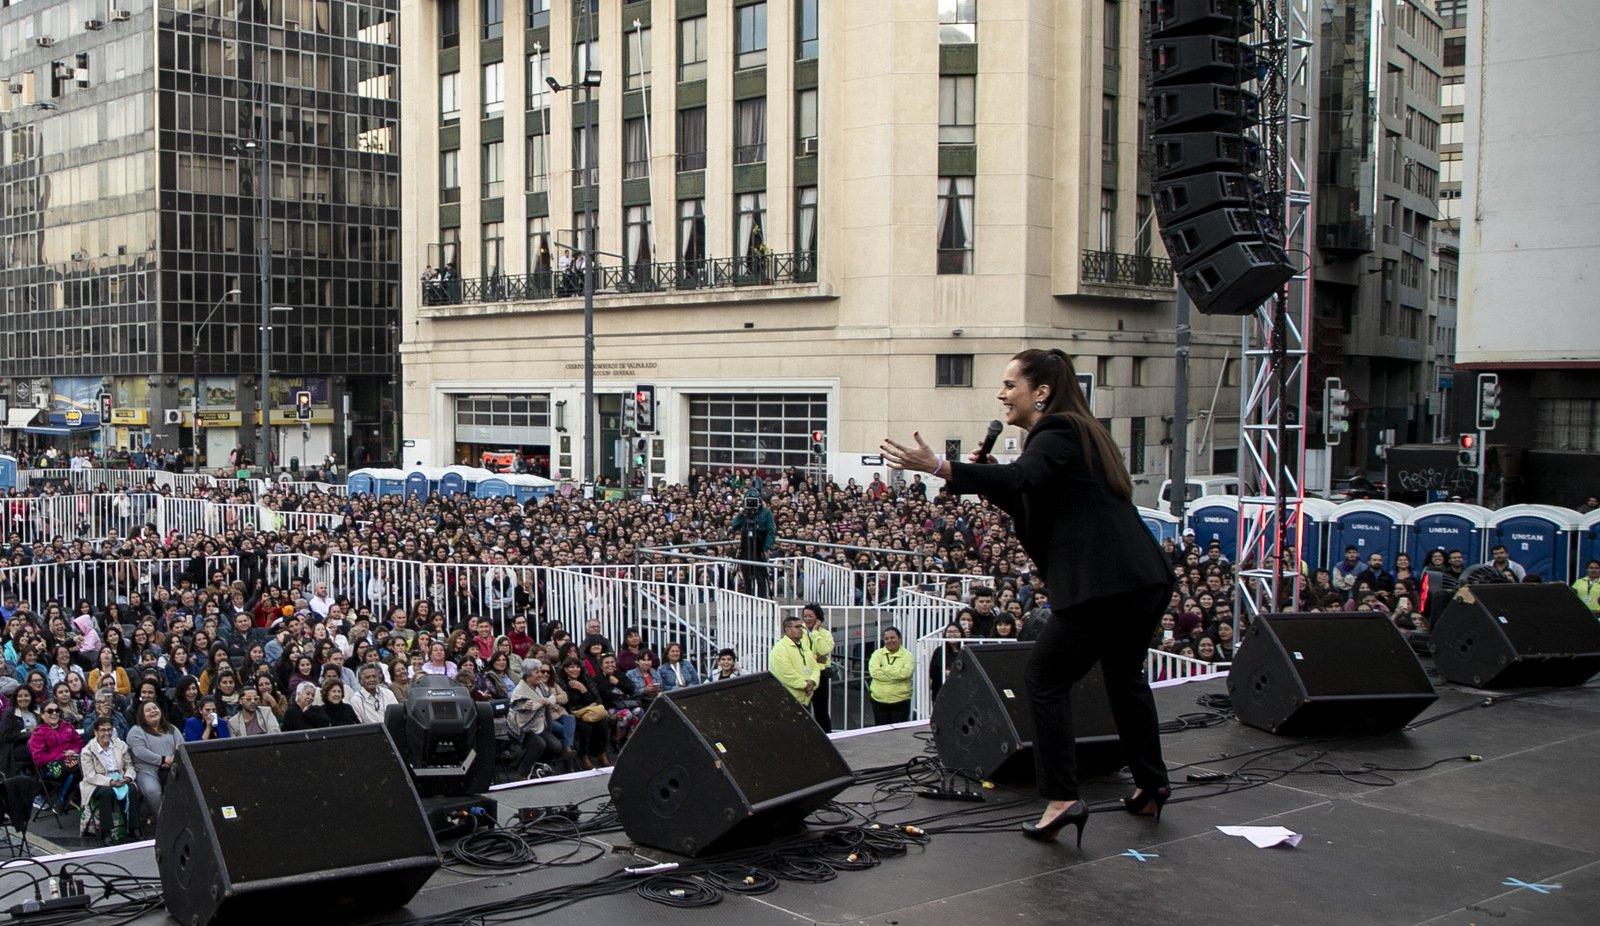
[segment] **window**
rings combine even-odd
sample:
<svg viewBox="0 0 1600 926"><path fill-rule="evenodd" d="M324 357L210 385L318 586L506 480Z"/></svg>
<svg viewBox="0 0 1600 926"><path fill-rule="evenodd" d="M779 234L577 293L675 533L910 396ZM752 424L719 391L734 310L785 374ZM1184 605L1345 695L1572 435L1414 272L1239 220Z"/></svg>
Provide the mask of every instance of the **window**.
<svg viewBox="0 0 1600 926"><path fill-rule="evenodd" d="M626 207L624 216L625 230L624 253L627 265L632 269L634 287L640 287L653 281L654 245L653 239L651 209L648 205Z"/></svg>
<svg viewBox="0 0 1600 926"><path fill-rule="evenodd" d="M1537 414L1534 441L1534 449L1579 452L1592 452L1600 450L1600 400L1584 398L1569 399L1537 398Z"/></svg>
<svg viewBox="0 0 1600 926"><path fill-rule="evenodd" d="M451 149L440 152L440 202L446 204L460 202L460 170L459 149Z"/></svg>
<svg viewBox="0 0 1600 926"><path fill-rule="evenodd" d="M678 257L688 268L696 268L706 259L704 199L680 200L679 208Z"/></svg>
<svg viewBox="0 0 1600 926"><path fill-rule="evenodd" d="M796 192L796 215L795 241L797 278L800 274L815 275L816 267L817 235L817 216L818 190L814 186L798 188Z"/></svg>
<svg viewBox="0 0 1600 926"><path fill-rule="evenodd" d="M939 144L975 144L975 76L940 76L939 117Z"/></svg>
<svg viewBox="0 0 1600 926"><path fill-rule="evenodd" d="M1137 225L1135 239L1136 253L1141 256L1147 256L1151 255L1152 231L1152 202L1149 196L1139 195L1136 199L1136 221Z"/></svg>
<svg viewBox="0 0 1600 926"><path fill-rule="evenodd" d="M973 272L973 211L974 177L939 177L938 185L937 232L937 273L942 274L969 274Z"/></svg>
<svg viewBox="0 0 1600 926"><path fill-rule="evenodd" d="M1467 0L1435 0L1435 10L1442 21L1443 28L1448 29L1465 28L1467 24Z"/></svg>
<svg viewBox="0 0 1600 926"><path fill-rule="evenodd" d="M1096 357L1096 386L1108 386L1112 384L1112 358L1105 356ZM1109 430L1111 422L1108 420L1103 422Z"/></svg>
<svg viewBox="0 0 1600 926"><path fill-rule="evenodd" d="M817 138L817 115L818 93L816 89L799 90L796 95L796 129L797 155L805 155L809 153L806 149L806 141Z"/></svg>
<svg viewBox="0 0 1600 926"><path fill-rule="evenodd" d="M1119 53L1121 42L1121 9L1119 0L1105 0L1103 11L1103 34L1104 64L1108 67L1116 67L1120 64Z"/></svg>
<svg viewBox="0 0 1600 926"><path fill-rule="evenodd" d="M537 28L549 25L549 16L550 0L527 0L528 20L528 28Z"/></svg>
<svg viewBox="0 0 1600 926"><path fill-rule="evenodd" d="M1128 441L1128 465L1129 473L1135 475L1144 473L1146 468L1145 463L1145 449L1147 438L1147 419L1143 417L1133 417L1130 422L1130 435Z"/></svg>
<svg viewBox="0 0 1600 926"><path fill-rule="evenodd" d="M939 40L941 44L967 44L976 42L976 10L977 0L939 0Z"/></svg>
<svg viewBox="0 0 1600 926"><path fill-rule="evenodd" d="M499 116L503 113L504 100L503 62L494 62L483 66L483 116L487 118Z"/></svg>
<svg viewBox="0 0 1600 926"><path fill-rule="evenodd" d="M701 16L679 20L678 77L679 82L702 80L706 78L708 53L707 36L707 17Z"/></svg>
<svg viewBox="0 0 1600 926"><path fill-rule="evenodd" d="M589 69L599 69L598 51L595 42L579 42L574 44L574 82L583 81Z"/></svg>
<svg viewBox="0 0 1600 926"><path fill-rule="evenodd" d="M972 387L972 381L974 354L937 354L936 359L936 372L935 383L936 387Z"/></svg>
<svg viewBox="0 0 1600 926"><path fill-rule="evenodd" d="M736 68L740 70L766 66L767 30L767 7L765 3L755 3L737 8Z"/></svg>
<svg viewBox="0 0 1600 926"><path fill-rule="evenodd" d="M735 255L745 257L759 255L766 246L764 227L765 193L744 193L737 196Z"/></svg>
<svg viewBox="0 0 1600 926"><path fill-rule="evenodd" d="M766 161L766 141L765 98L736 101L734 113L736 137L735 141L734 164L758 163Z"/></svg>
<svg viewBox="0 0 1600 926"><path fill-rule="evenodd" d="M481 0L483 38L488 39L500 38L503 34L504 22L504 0Z"/></svg>
<svg viewBox="0 0 1600 926"><path fill-rule="evenodd" d="M535 275L534 286L537 292L543 295L548 295L551 287L549 275L553 268L554 261L551 250L549 219L546 215L528 219L527 254L527 264L530 274Z"/></svg>
<svg viewBox="0 0 1600 926"><path fill-rule="evenodd" d="M1102 191L1100 210L1100 223L1099 227L1100 247L1102 251L1111 252L1116 250L1116 194L1114 190L1107 189Z"/></svg>
<svg viewBox="0 0 1600 926"><path fill-rule="evenodd" d="M572 227L574 231L574 243L578 245L580 250L592 250L597 247L597 227L592 233L589 229L588 213L583 210L576 210L573 215Z"/></svg>
<svg viewBox="0 0 1600 926"><path fill-rule="evenodd" d="M548 193L548 137L544 135L527 136L525 151L526 179L525 191L529 193Z"/></svg>
<svg viewBox="0 0 1600 926"><path fill-rule="evenodd" d="M489 199L502 197L504 193L503 174L503 142L489 142L482 145L482 198Z"/></svg>
<svg viewBox="0 0 1600 926"><path fill-rule="evenodd" d="M1442 124L1439 141L1441 145L1463 145L1463 113L1446 113L1442 117Z"/></svg>
<svg viewBox="0 0 1600 926"><path fill-rule="evenodd" d="M550 90L545 78L550 76L550 57L548 52L536 51L527 55L527 109L542 109L548 107Z"/></svg>
<svg viewBox="0 0 1600 926"><path fill-rule="evenodd" d="M572 186L577 187L583 186L587 183L598 183L597 156L595 137L597 126L590 125L573 128L573 165Z"/></svg>
<svg viewBox="0 0 1600 926"><path fill-rule="evenodd" d="M1101 150L1103 163L1114 164L1117 159L1118 125L1118 102L1117 97L1108 94L1103 96L1102 105L1102 121Z"/></svg>
<svg viewBox="0 0 1600 926"><path fill-rule="evenodd" d="M441 48L453 48L459 46L460 16L460 0L440 0L438 5Z"/></svg>
<svg viewBox="0 0 1600 926"><path fill-rule="evenodd" d="M678 137L677 142L678 172L701 170L706 168L706 109L702 107L680 110L678 114Z"/></svg>
<svg viewBox="0 0 1600 926"><path fill-rule="evenodd" d="M1443 46L1442 65L1446 68L1464 67L1466 62L1466 41L1465 36L1454 36L1445 38Z"/></svg>
<svg viewBox="0 0 1600 926"><path fill-rule="evenodd" d="M650 86L651 28L634 29L630 28L625 32L623 41L624 61L624 91L642 90Z"/></svg>
<svg viewBox="0 0 1600 926"><path fill-rule="evenodd" d="M697 467L724 466L758 466L779 469L792 467L802 469L815 464L811 451L811 432L828 428L827 394L783 393L692 394L689 398L689 465Z"/></svg>
<svg viewBox="0 0 1600 926"><path fill-rule="evenodd" d="M440 116L442 122L457 121L460 117L460 72L451 72L440 75Z"/></svg>
<svg viewBox="0 0 1600 926"><path fill-rule="evenodd" d="M482 225L482 275L487 278L499 277L504 271L503 258L503 224L499 222L493 222Z"/></svg>
<svg viewBox="0 0 1600 926"><path fill-rule="evenodd" d="M800 60L816 59L819 55L819 33L818 10L820 0L796 0L796 57Z"/></svg>
<svg viewBox="0 0 1600 926"><path fill-rule="evenodd" d="M649 176L649 147L644 118L631 118L623 121L623 175L624 179L640 179Z"/></svg>

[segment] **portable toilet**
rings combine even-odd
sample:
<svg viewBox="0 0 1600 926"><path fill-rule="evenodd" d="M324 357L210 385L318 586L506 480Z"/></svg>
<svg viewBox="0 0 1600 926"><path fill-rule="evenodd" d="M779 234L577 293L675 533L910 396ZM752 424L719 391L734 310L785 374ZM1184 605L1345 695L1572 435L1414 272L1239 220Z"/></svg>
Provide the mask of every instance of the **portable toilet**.
<svg viewBox="0 0 1600 926"><path fill-rule="evenodd" d="M504 497L513 495L513 490L505 477L495 476L477 483L475 497L482 498L491 498Z"/></svg>
<svg viewBox="0 0 1600 926"><path fill-rule="evenodd" d="M430 491L430 480L427 472L420 469L414 469L406 474L403 493L406 499L416 499L420 501L426 501Z"/></svg>
<svg viewBox="0 0 1600 926"><path fill-rule="evenodd" d="M18 461L13 456L0 455L0 491L14 490L18 488L19 468Z"/></svg>
<svg viewBox="0 0 1600 926"><path fill-rule="evenodd" d="M501 477L511 488L512 494L519 503L525 503L531 500L541 498L553 493L556 483L552 480L532 474L516 474L508 476Z"/></svg>
<svg viewBox="0 0 1600 926"><path fill-rule="evenodd" d="M437 490L442 497L449 497L459 494L471 496L474 492L478 483L493 476L490 472L481 468L454 464L443 468L437 479Z"/></svg>
<svg viewBox="0 0 1600 926"><path fill-rule="evenodd" d="M1411 558L1413 570L1421 572L1427 555L1434 550L1461 550L1468 564L1474 564L1485 559L1485 536L1493 514L1491 510L1474 504L1441 502L1426 504L1410 510L1403 525L1405 536L1405 550Z"/></svg>
<svg viewBox="0 0 1600 926"><path fill-rule="evenodd" d="M1580 516L1580 525L1578 535L1578 553L1574 573L1574 581L1584 576L1587 562L1592 559L1600 559L1600 509Z"/></svg>
<svg viewBox="0 0 1600 926"><path fill-rule="evenodd" d="M1178 518L1166 512L1150 508L1138 507L1137 511L1141 520L1158 543L1169 537L1176 540L1180 533L1180 522Z"/></svg>
<svg viewBox="0 0 1600 926"><path fill-rule="evenodd" d="M360 495L376 495L376 478L371 469L363 468L349 473L346 479L346 493L351 496Z"/></svg>
<svg viewBox="0 0 1600 926"><path fill-rule="evenodd" d="M1487 533L1487 548L1503 543L1507 547L1510 558L1530 573L1539 575L1546 581L1567 584L1574 580L1572 573L1572 560L1582 518L1576 511L1558 506L1528 504L1510 506L1495 511L1490 520Z"/></svg>
<svg viewBox="0 0 1600 926"><path fill-rule="evenodd" d="M447 498L466 493L466 482L465 477L462 473L448 470L440 476L438 491L441 497Z"/></svg>
<svg viewBox="0 0 1600 926"><path fill-rule="evenodd" d="M1239 518L1239 499L1236 495L1202 496L1190 509L1188 517L1188 527L1195 531L1197 543L1203 551L1213 539L1219 541L1223 555L1233 562L1237 560Z"/></svg>
<svg viewBox="0 0 1600 926"><path fill-rule="evenodd" d="M1408 511L1408 506L1384 500L1370 499L1349 501L1338 505L1329 527L1324 560L1321 565L1330 569L1342 562L1346 547L1357 547L1362 561L1375 552L1383 554L1386 567L1392 567L1396 554L1402 550L1402 524Z"/></svg>
<svg viewBox="0 0 1600 926"><path fill-rule="evenodd" d="M1285 542L1299 541L1301 545L1301 564L1308 573L1325 560L1326 554L1328 527L1338 511L1338 505L1324 499L1309 497L1302 500L1299 521L1291 520Z"/></svg>

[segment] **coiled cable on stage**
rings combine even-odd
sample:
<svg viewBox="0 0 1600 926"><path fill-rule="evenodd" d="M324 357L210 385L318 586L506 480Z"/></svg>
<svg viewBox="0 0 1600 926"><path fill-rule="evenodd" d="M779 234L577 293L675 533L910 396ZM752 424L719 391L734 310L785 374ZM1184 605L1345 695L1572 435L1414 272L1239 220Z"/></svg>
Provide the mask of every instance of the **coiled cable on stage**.
<svg viewBox="0 0 1600 926"><path fill-rule="evenodd" d="M715 866L702 874L703 880L726 892L755 896L770 893L778 888L780 882L772 873L758 867L728 864Z"/></svg>
<svg viewBox="0 0 1600 926"><path fill-rule="evenodd" d="M650 878L636 887L638 895L653 902L667 906L681 908L694 908L711 906L720 902L724 895L718 888L700 879L670 875L659 875Z"/></svg>

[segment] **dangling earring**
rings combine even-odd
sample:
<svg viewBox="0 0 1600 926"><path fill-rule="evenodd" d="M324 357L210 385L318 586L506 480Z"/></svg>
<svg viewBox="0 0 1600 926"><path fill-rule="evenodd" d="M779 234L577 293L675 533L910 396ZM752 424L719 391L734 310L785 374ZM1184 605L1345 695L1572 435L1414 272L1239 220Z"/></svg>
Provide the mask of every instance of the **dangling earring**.
<svg viewBox="0 0 1600 926"><path fill-rule="evenodd" d="M1046 403L1041 400L1035 402L1033 407L1037 411L1043 411L1046 407Z"/></svg>

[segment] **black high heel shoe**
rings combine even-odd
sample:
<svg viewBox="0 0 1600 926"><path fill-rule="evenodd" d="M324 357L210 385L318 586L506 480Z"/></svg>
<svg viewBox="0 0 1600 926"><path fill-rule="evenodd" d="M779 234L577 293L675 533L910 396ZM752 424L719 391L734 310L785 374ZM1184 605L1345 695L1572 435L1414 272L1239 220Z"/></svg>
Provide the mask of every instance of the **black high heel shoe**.
<svg viewBox="0 0 1600 926"><path fill-rule="evenodd" d="M1086 803L1081 800L1076 800L1072 807L1060 813L1043 825L1025 822L1020 825L1024 836L1033 840L1046 842L1054 840L1058 832L1068 824L1075 825L1077 832L1077 846L1081 848L1083 833L1089 814Z"/></svg>
<svg viewBox="0 0 1600 926"><path fill-rule="evenodd" d="M1151 807L1154 807L1153 813L1154 821L1159 823L1162 809L1172 794L1170 785L1164 785L1159 788L1147 791L1143 789L1137 790L1134 795L1123 799L1123 807L1126 812L1137 815L1152 815Z"/></svg>

